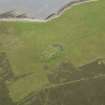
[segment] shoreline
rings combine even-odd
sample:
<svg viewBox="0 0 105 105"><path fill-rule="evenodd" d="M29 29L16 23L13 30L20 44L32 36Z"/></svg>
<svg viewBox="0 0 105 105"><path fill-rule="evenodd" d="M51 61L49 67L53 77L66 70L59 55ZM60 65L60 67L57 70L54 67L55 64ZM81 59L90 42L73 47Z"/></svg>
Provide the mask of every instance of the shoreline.
<svg viewBox="0 0 105 105"><path fill-rule="evenodd" d="M55 19L58 18L63 15L64 12L72 8L72 7L86 3L88 3L93 2L98 0L87 0L83 1L85 0L81 0L79 1L75 1L74 3L72 2L65 5L56 12L58 13L54 13L50 15L44 19L35 19L31 18L33 19L29 18L4 18L0 19L0 22L32 22L45 23Z"/></svg>

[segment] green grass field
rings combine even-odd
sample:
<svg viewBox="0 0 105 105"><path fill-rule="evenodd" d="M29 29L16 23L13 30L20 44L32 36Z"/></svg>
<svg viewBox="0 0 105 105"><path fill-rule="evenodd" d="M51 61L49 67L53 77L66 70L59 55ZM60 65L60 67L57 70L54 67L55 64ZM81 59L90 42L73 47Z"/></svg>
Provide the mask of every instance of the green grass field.
<svg viewBox="0 0 105 105"><path fill-rule="evenodd" d="M29 93L33 91L36 91L44 87L44 85L48 83L47 74L47 72L53 69L53 67L61 62L62 62L67 59L70 59L73 64L77 66L84 64L98 57L105 57L105 0L98 0L100 1L92 2L75 6L71 9L67 10L62 16L51 21L46 23L18 22L0 22L0 51L2 52L6 52L14 73L18 75L26 73L32 73L30 72L34 73L28 77L19 80L12 84L8 85L8 86L10 90L10 94L14 101L18 101ZM63 50L61 51L55 47L51 47L55 44L58 45L63 46ZM47 70L43 67L46 65L48 66L48 70Z"/></svg>

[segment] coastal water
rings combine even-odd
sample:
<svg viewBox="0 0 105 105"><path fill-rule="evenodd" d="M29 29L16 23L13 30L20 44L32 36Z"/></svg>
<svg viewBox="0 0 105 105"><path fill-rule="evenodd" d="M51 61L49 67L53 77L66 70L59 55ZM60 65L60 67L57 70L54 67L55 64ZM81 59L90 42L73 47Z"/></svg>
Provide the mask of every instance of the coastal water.
<svg viewBox="0 0 105 105"><path fill-rule="evenodd" d="M27 15L27 17L29 17L39 19L44 19L51 14L55 13L65 5L71 2L76 1L80 1L78 0L0 0L0 14L11 11L14 11L21 14L23 13Z"/></svg>

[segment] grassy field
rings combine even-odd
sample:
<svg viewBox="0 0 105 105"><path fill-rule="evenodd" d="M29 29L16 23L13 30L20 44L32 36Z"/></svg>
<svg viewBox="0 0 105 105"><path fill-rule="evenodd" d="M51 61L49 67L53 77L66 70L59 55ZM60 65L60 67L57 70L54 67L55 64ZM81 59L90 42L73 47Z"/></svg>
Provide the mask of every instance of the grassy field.
<svg viewBox="0 0 105 105"><path fill-rule="evenodd" d="M33 74L29 76L19 80L12 84L8 85L10 91L11 97L15 100L13 101L18 101L29 93L33 91L37 91L38 89L43 88L44 85L48 83L48 80L46 75L49 70L52 70L53 67L59 63L65 61L63 60L69 59L74 65L78 66L82 64L84 64L98 57L105 57L105 4L105 0L98 0L100 1L92 2L75 6L71 9L67 10L62 16L51 21L46 23L16 22L0 22L0 51L5 52L6 52L7 55L12 67L13 71L16 75L18 75L26 73L31 73ZM61 50L59 50L59 46L60 47L64 48ZM47 65L48 66L48 70L44 67Z"/></svg>

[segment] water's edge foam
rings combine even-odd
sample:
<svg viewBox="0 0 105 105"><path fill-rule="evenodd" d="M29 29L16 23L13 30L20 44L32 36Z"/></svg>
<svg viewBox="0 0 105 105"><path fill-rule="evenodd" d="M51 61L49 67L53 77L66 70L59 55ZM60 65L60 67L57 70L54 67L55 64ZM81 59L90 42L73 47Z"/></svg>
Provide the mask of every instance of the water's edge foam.
<svg viewBox="0 0 105 105"><path fill-rule="evenodd" d="M46 23L44 22L48 22L55 19L59 17L66 11L70 9L74 6L82 4L92 2L97 0L84 0L86 1L82 0L80 1L78 1L74 3L69 3L64 6L59 10L58 11L57 13L51 16L48 17L50 18L42 19L38 19L24 18L4 18L0 19L0 21L8 22L6 21L13 22L17 21L24 22L39 22L40 23L41 22ZM60 10L61 10L61 11L60 12Z"/></svg>

